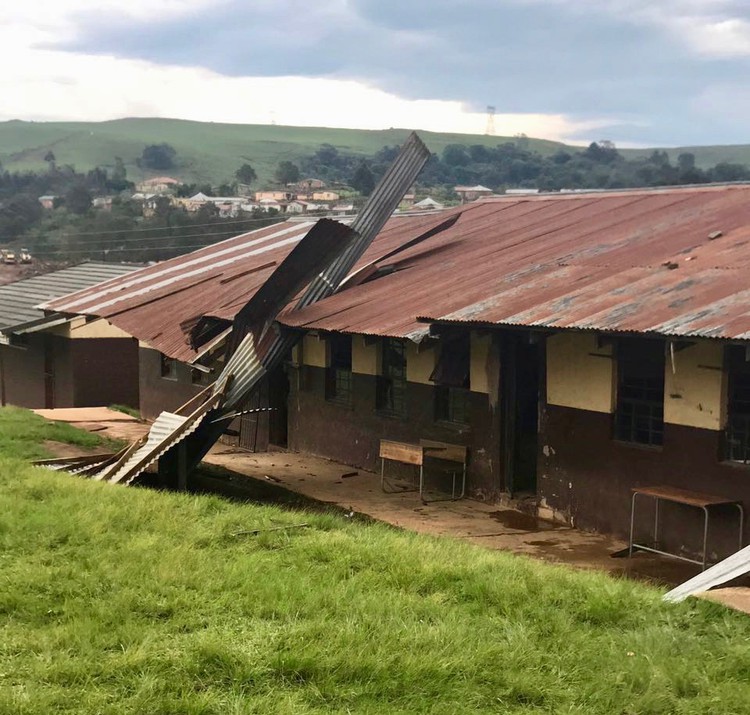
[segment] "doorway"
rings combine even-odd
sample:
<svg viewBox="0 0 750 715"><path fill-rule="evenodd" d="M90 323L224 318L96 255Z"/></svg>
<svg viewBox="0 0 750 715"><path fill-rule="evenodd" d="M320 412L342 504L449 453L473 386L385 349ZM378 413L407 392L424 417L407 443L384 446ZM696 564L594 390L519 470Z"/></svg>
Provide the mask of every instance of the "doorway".
<svg viewBox="0 0 750 715"><path fill-rule="evenodd" d="M542 340L534 333L507 333L504 339L501 367L502 443L505 484L506 491L512 496L536 493L541 379L541 368L544 349Z"/></svg>

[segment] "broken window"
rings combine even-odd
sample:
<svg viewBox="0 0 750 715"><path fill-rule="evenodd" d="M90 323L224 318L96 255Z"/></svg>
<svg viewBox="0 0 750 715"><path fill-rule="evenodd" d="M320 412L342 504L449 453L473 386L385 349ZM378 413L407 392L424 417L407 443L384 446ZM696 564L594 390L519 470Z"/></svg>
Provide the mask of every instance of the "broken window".
<svg viewBox="0 0 750 715"><path fill-rule="evenodd" d="M350 335L331 334L327 337L330 359L330 363L326 373L326 399L343 404L350 405L352 401L352 340Z"/></svg>
<svg viewBox="0 0 750 715"><path fill-rule="evenodd" d="M376 406L377 410L386 414L396 416L406 416L406 348L404 340L386 338L381 341L381 362L382 366L381 373L377 378L376 391Z"/></svg>
<svg viewBox="0 0 750 715"><path fill-rule="evenodd" d="M725 433L724 456L728 460L746 463L750 462L750 359L745 347L739 346L729 346L727 355L728 381L727 424Z"/></svg>
<svg viewBox="0 0 750 715"><path fill-rule="evenodd" d="M177 380L177 361L160 352L160 374L163 379Z"/></svg>
<svg viewBox="0 0 750 715"><path fill-rule="evenodd" d="M621 340L617 346L617 375L618 379L617 402L615 417L615 438L624 441L647 445L662 445L664 426L663 418L665 358L663 341L642 339Z"/></svg>
<svg viewBox="0 0 750 715"><path fill-rule="evenodd" d="M442 342L438 362L429 379L435 383L435 416L437 420L463 424L468 424L469 420L470 357L470 340L468 332L464 334L447 338Z"/></svg>

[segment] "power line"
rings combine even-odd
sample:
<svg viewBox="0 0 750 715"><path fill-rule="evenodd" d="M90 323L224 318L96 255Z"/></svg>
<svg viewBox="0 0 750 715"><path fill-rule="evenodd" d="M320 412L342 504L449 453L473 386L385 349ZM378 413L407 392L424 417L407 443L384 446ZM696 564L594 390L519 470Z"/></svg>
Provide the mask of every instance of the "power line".
<svg viewBox="0 0 750 715"><path fill-rule="evenodd" d="M181 228L195 228L217 226L217 227L237 224L254 223L273 221L283 221L288 217L274 216L273 217L241 219L234 221L224 221L219 223L189 224L182 226L168 226L110 230L77 232L57 234L58 238L66 238L90 235L96 236L101 235L154 231L177 230ZM10 242L18 240L18 237L3 237L1 240Z"/></svg>
<svg viewBox="0 0 750 715"><path fill-rule="evenodd" d="M121 243L125 243L138 241L161 240L178 239L202 237L223 237L226 239L235 236L243 235L243 232L238 233L236 229L231 228L212 232L204 232L189 234L176 234L156 236L128 237L109 239ZM103 239L94 236L86 240L76 240L73 245L97 242ZM184 227L188 229L193 227ZM54 235L53 238L58 238Z"/></svg>

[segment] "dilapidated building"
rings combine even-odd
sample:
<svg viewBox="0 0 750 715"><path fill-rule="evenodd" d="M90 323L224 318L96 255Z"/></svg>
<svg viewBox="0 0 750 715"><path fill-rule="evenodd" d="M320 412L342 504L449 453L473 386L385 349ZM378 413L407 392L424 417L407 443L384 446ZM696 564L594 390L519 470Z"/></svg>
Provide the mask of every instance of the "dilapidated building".
<svg viewBox="0 0 750 715"><path fill-rule="evenodd" d="M380 440L415 443L431 440L468 447L468 494L490 500L512 496L540 515L584 528L622 535L629 529L632 488L652 485L694 490L750 505L750 364L746 274L750 260L750 186L736 185L557 195L494 197L428 215L394 217L385 226L337 293L308 307L281 314L279 330L295 332L302 338L288 360L275 400L287 426L289 447L369 469L378 469ZM52 305L57 310L103 317L141 341L141 402L154 401L153 410L170 409L199 388L172 393L165 388L175 359L177 378L218 346L236 314L311 225L289 222L247 234L125 277L117 290L89 292ZM694 551L700 515L677 503L663 513L664 543L674 551ZM715 549L736 548L737 526L732 513L712 524ZM648 514L635 524L640 529L654 516Z"/></svg>

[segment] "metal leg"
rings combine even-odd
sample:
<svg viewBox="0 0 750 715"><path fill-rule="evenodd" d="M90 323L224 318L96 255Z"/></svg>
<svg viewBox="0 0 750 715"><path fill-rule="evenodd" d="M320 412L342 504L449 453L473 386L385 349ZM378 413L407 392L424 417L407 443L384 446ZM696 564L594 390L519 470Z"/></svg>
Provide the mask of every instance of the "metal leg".
<svg viewBox="0 0 750 715"><path fill-rule="evenodd" d="M419 495L420 499L423 499L424 475L424 471L423 465L419 465Z"/></svg>
<svg viewBox="0 0 750 715"><path fill-rule="evenodd" d="M381 456L381 490L385 492L385 487L384 468L384 464L385 460Z"/></svg>
<svg viewBox="0 0 750 715"><path fill-rule="evenodd" d="M709 513L708 508L704 506L703 508L704 514L704 536L703 549L702 570L705 570L707 565L707 549L708 529Z"/></svg>
<svg viewBox="0 0 750 715"><path fill-rule="evenodd" d="M742 504L738 503L736 505L740 513L739 522L739 533L738 550L742 549L743 545L744 527L744 509Z"/></svg>
<svg viewBox="0 0 750 715"><path fill-rule="evenodd" d="M635 504L637 493L638 492L634 492L632 496L631 503L630 531L629 538L628 556L631 558L633 553L634 529L634 524Z"/></svg>
<svg viewBox="0 0 750 715"><path fill-rule="evenodd" d="M658 535L659 523L660 500L657 496L655 499L655 509L654 532L654 540L653 544L656 549L659 545L659 533Z"/></svg>

